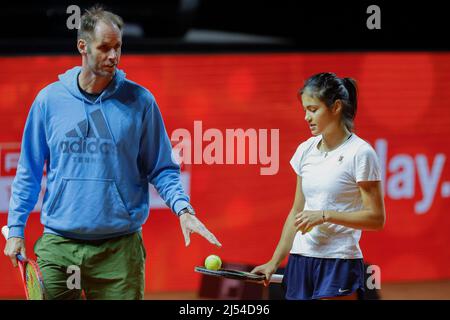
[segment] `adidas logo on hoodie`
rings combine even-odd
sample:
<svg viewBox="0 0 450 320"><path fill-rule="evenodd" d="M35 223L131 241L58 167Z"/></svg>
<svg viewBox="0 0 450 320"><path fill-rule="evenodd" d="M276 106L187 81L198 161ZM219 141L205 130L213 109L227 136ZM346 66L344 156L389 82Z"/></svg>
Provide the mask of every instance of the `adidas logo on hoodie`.
<svg viewBox="0 0 450 320"><path fill-rule="evenodd" d="M109 154L115 152L115 147L105 119L100 109L99 109L89 114L92 119L92 126L89 122L89 127L85 128L88 124L85 119L77 124L77 127L67 132L65 136L71 140L65 140L60 143L60 148L62 153L85 154ZM86 137L79 133L79 132L83 133L88 131Z"/></svg>

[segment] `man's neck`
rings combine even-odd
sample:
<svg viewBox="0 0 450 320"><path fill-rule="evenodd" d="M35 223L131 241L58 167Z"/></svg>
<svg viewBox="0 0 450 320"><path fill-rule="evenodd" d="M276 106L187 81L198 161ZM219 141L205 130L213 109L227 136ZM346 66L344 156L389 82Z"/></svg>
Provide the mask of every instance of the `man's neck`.
<svg viewBox="0 0 450 320"><path fill-rule="evenodd" d="M81 89L88 93L93 94L99 94L108 86L112 79L112 77L100 77L91 72L87 70L83 67L79 75L78 79L78 83Z"/></svg>

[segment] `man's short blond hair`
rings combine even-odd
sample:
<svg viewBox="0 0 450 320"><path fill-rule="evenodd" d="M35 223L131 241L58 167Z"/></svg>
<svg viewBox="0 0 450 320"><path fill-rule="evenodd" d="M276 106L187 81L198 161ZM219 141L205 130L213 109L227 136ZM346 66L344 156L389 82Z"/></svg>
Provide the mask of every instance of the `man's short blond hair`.
<svg viewBox="0 0 450 320"><path fill-rule="evenodd" d="M111 24L117 27L121 32L124 25L123 19L119 16L109 11L105 10L102 6L97 5L86 10L84 14L81 17L80 26L77 33L77 39L83 39L87 41L93 40L94 32L96 26L99 21L106 23Z"/></svg>

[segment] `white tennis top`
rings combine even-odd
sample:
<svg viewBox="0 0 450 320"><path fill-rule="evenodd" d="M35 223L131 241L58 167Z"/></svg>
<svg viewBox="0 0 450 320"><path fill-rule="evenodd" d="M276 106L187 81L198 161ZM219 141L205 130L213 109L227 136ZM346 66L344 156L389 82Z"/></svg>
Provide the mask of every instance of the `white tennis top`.
<svg viewBox="0 0 450 320"><path fill-rule="evenodd" d="M302 177L302 188L305 198L305 205L304 210L333 210L343 214L347 212L358 211L363 208L362 200L357 182L364 181L381 181L381 173L379 161L373 148L365 141L353 133L351 137L337 148L327 153L320 151L317 147L322 137L321 135L313 137L300 144L290 162L295 172ZM354 259L363 257L359 244L362 231L330 223L325 223L314 227L310 232L303 235L298 231L290 252L307 256L323 258L331 258Z"/></svg>

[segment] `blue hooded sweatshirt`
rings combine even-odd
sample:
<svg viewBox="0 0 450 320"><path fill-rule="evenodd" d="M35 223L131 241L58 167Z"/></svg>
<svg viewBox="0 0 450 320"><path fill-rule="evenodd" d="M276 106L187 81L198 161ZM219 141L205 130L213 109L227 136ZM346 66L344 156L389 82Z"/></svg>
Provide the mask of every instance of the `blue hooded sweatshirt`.
<svg viewBox="0 0 450 320"><path fill-rule="evenodd" d="M183 190L180 180L180 167L173 158L171 145L158 107L152 94L145 88L127 79L121 70L117 70L113 79L106 89L92 102L83 95L78 86L78 78L81 68L76 67L59 76L59 81L52 83L39 92L30 110L25 126L17 172L13 183L8 215L9 237L24 237L25 224L38 199L44 164L46 162L47 182L41 213L41 222L45 227L44 232L60 235L69 238L90 240L110 238L139 231L149 215L149 193L148 182L152 183L168 206L175 214L189 205L189 199Z"/></svg>

